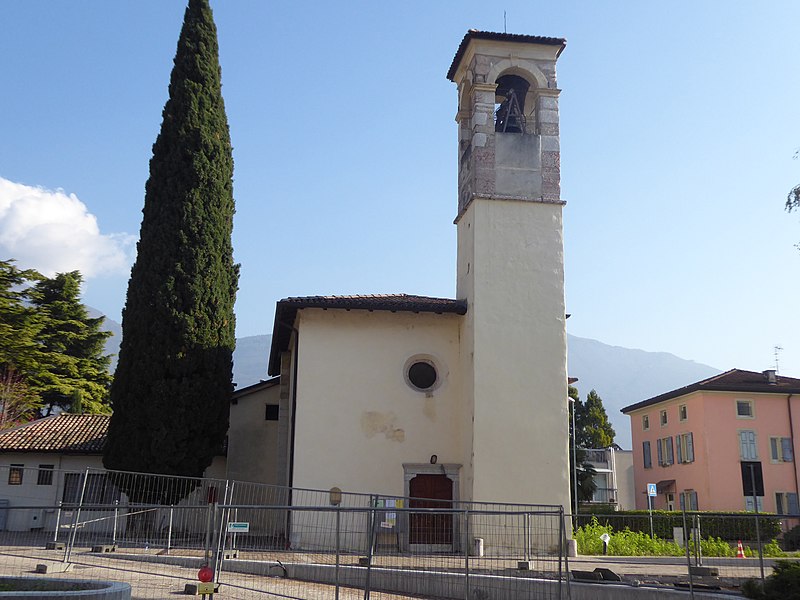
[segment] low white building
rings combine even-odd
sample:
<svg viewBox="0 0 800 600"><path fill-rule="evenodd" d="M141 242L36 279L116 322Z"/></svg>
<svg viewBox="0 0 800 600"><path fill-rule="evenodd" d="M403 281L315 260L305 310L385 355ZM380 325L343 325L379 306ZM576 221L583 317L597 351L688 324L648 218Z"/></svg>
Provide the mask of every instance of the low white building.
<svg viewBox="0 0 800 600"><path fill-rule="evenodd" d="M54 530L57 524L63 528L73 516L71 509L79 503L83 493L83 505L113 505L116 501L125 506L127 499L114 485L102 466L102 454L105 444L110 417L105 415L79 415L64 413L37 420L0 432L0 531ZM207 477L225 479L225 456L217 456L206 472ZM91 527L102 528L110 526L100 518L106 513L110 520L112 514L107 511L94 512ZM59 514L58 506L63 506L65 514Z"/></svg>

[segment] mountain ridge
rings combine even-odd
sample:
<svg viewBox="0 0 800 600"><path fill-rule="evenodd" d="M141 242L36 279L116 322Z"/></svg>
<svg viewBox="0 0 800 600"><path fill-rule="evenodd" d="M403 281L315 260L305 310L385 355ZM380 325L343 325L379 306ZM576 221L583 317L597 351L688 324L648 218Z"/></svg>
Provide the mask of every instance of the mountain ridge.
<svg viewBox="0 0 800 600"><path fill-rule="evenodd" d="M569 375L578 378L576 385L582 400L593 388L602 399L607 413L616 433L615 442L624 448L631 448L631 436L629 418L621 414L620 409L629 405L720 373L719 369L695 361L687 360L666 352L648 351L609 345L597 340L568 335ZM272 335L266 334L237 338L234 356L233 379L237 389L247 387L267 378L267 363ZM112 371L115 366L121 333L121 325L105 316L105 327L114 334L106 341L106 354L112 354ZM87 307L92 317L104 316L97 310Z"/></svg>

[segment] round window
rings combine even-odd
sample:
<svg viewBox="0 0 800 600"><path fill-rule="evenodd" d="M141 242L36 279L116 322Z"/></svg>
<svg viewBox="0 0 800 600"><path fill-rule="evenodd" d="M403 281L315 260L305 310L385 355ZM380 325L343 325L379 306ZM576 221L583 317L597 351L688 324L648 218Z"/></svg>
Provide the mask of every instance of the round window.
<svg viewBox="0 0 800 600"><path fill-rule="evenodd" d="M407 374L408 380L412 386L419 390L424 391L432 389L437 382L438 376L435 366L431 362L425 361L414 361L408 368Z"/></svg>

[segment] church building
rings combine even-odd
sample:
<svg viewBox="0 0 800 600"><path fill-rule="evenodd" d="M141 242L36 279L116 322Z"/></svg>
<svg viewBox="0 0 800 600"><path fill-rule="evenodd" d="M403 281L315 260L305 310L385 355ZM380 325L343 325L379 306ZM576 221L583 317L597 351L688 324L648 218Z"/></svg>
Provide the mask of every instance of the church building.
<svg viewBox="0 0 800 600"><path fill-rule="evenodd" d="M269 362L269 375L280 376L273 413L278 440L273 482L298 488L331 489L409 497L569 506L567 364L558 101L556 62L566 43L564 39L469 30L459 46L446 77L457 85L458 161L458 195L453 207L457 232L457 288L455 299L403 295L372 295L289 297L277 303Z"/></svg>

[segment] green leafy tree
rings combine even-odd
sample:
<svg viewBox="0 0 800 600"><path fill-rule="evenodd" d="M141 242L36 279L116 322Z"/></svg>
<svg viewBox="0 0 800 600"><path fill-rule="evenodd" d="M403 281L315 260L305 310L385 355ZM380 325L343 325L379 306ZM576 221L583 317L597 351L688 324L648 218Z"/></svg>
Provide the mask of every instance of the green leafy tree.
<svg viewBox="0 0 800 600"><path fill-rule="evenodd" d="M112 377L109 371L111 357L104 354L104 343L111 333L102 329L104 317L90 318L87 309L80 301L80 289L82 278L78 270L67 273L60 273L51 278L42 278L28 292L31 304L36 311L41 324L36 339L40 353L40 364L38 369L28 374L27 384L38 393L43 403L42 413L49 416L56 407L69 411L77 394L81 399L81 411L88 413L110 413L108 396Z"/></svg>
<svg viewBox="0 0 800 600"><path fill-rule="evenodd" d="M597 488L594 479L596 471L593 465L586 460L587 456L585 448L580 445L581 436L578 418L581 413L581 403L577 389L572 386L568 386L568 396L575 402L570 402L569 411L570 422L569 426L570 434L570 486L571 491L575 489L575 479L577 475L577 493L578 503L591 501ZM573 437L576 433L572 428L572 410L575 410L575 427L577 433L575 453L573 455ZM573 467L577 458L577 470Z"/></svg>
<svg viewBox="0 0 800 600"><path fill-rule="evenodd" d="M37 338L42 327L42 322L36 310L28 302L28 290L31 282L39 280L43 277L35 270L21 270L15 267L13 260L0 261L0 369L4 372L14 372L16 377L25 378L39 368L40 354Z"/></svg>
<svg viewBox="0 0 800 600"><path fill-rule="evenodd" d="M35 415L40 406L39 397L29 389L23 377L12 368L8 367L0 370L0 430L11 427L29 420Z"/></svg>
<svg viewBox="0 0 800 600"><path fill-rule="evenodd" d="M228 125L222 95L216 30L208 0L189 0L174 62L160 133L154 145L146 190L137 259L131 273L123 316L121 349L111 393L113 410L103 464L110 469L200 477L222 445L228 426L228 412L232 381L232 354L235 343L234 302L238 279L238 266L233 263L231 239L234 205L232 189L233 164ZM129 488L135 499L166 502L175 498L146 498Z"/></svg>
<svg viewBox="0 0 800 600"><path fill-rule="evenodd" d="M797 185L790 190L788 194L786 199L785 208L787 212L791 212L794 210L800 210L800 185ZM800 157L800 150L795 152L794 157L796 159ZM800 249L800 244L795 245Z"/></svg>
<svg viewBox="0 0 800 600"><path fill-rule="evenodd" d="M577 444L584 448L606 448L614 444L615 432L609 420L601 399L595 390L591 390L587 396L586 401L577 403L576 416Z"/></svg>

